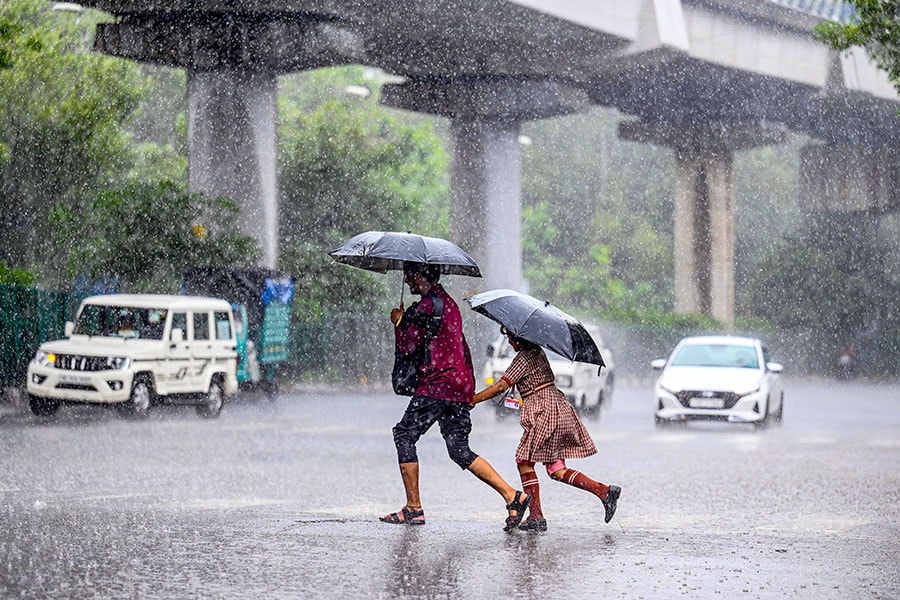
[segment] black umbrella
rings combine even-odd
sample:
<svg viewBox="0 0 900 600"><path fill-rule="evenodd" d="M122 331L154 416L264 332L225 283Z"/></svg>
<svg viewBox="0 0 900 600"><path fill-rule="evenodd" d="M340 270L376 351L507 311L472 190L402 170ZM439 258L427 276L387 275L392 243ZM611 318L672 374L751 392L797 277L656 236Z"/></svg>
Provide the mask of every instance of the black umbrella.
<svg viewBox="0 0 900 600"><path fill-rule="evenodd" d="M328 253L335 261L377 273L386 273L391 270L402 271L405 263L419 263L441 267L441 273L449 275L467 275L471 277L481 277L481 271L473 258L453 242L408 232L404 233L393 231L367 231L352 237L337 248ZM400 285L400 303L403 304L403 286Z"/></svg>
<svg viewBox="0 0 900 600"><path fill-rule="evenodd" d="M576 319L547 302L539 300L529 295L506 289L495 289L474 295L466 299L472 309L498 323L514 336L530 341L572 360L605 366L604 361L596 344L583 325Z"/></svg>
<svg viewBox="0 0 900 600"><path fill-rule="evenodd" d="M375 272L385 273L389 270L403 270L405 263L420 263L439 266L442 274L451 274L481 277L478 265L466 252L450 241L410 233L370 231L355 235L329 254L335 261Z"/></svg>

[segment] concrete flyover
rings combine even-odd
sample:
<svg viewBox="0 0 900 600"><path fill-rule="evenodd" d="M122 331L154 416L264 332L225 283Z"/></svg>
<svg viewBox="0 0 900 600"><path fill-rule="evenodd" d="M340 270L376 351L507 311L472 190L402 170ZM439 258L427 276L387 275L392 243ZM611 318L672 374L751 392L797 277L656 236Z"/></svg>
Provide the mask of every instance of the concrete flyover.
<svg viewBox="0 0 900 600"><path fill-rule="evenodd" d="M186 68L188 76L189 182L191 189L232 196L242 204L247 231L261 241L267 266L276 263L275 97L279 73L350 63L375 66L405 79L385 87L382 101L388 105L448 117L452 131L451 237L471 251L486 274L483 287L522 287L519 129L521 122L582 111L593 105L612 106L631 118L619 127L622 138L672 147L676 157L675 264L676 312L707 314L728 325L733 324L734 272L733 208L735 201L730 177L735 152L758 145L780 143L787 129L815 138L801 156L801 200L821 209L885 211L900 208L900 121L895 117L899 97L859 48L843 56L812 40L811 29L823 17L792 9L810 4L799 0L569 0L433 0L429 2L329 0L88 0L82 4L110 12L116 20L98 26L95 49L117 56Z"/></svg>

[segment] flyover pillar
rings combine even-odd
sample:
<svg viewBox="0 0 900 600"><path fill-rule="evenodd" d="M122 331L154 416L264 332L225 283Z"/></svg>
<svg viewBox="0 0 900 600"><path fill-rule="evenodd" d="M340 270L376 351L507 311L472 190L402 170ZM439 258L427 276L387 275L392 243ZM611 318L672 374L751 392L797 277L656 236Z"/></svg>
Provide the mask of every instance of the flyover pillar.
<svg viewBox="0 0 900 600"><path fill-rule="evenodd" d="M455 291L463 293L499 287L521 290L525 287L522 265L520 171L521 163L518 135L521 122L576 112L589 108L588 97L583 91L553 80L499 76L461 77L452 78L410 78L405 83L388 85L383 88L382 104L447 117L451 124L451 238L476 258L485 279L454 282ZM474 289L459 289L461 285Z"/></svg>
<svg viewBox="0 0 900 600"><path fill-rule="evenodd" d="M145 6L126 11L114 22L98 24L94 49L108 54L140 61L184 68L187 73L188 131L188 190L214 197L225 196L236 202L240 209L239 223L243 233L256 239L261 251L260 265L271 268L277 265L278 216L276 158L277 76L282 73L356 62L360 49L359 38L335 20L313 12L249 11L212 3L173 3L162 3L154 11ZM215 228L215 214L206 216Z"/></svg>
<svg viewBox="0 0 900 600"><path fill-rule="evenodd" d="M519 290L523 287L521 229L520 158L518 137L519 123L484 120L455 119L451 124L451 237L469 251L481 266L484 279L480 284L485 288L507 288Z"/></svg>
<svg viewBox="0 0 900 600"><path fill-rule="evenodd" d="M620 138L670 147L675 149L674 269L675 312L679 314L699 314L708 316L731 328L734 323L734 196L732 182L733 151L765 144L781 143L784 138L783 132L752 123L713 123L702 125L631 121L620 123Z"/></svg>
<svg viewBox="0 0 900 600"><path fill-rule="evenodd" d="M276 176L276 105L277 83L275 73L229 70L225 71L188 71L187 89L188 111L188 179L190 192L202 192L211 197L228 197L237 203L240 209L240 225L242 232L258 241L262 255L260 259L261 266L275 268L277 261L277 226L278 212Z"/></svg>

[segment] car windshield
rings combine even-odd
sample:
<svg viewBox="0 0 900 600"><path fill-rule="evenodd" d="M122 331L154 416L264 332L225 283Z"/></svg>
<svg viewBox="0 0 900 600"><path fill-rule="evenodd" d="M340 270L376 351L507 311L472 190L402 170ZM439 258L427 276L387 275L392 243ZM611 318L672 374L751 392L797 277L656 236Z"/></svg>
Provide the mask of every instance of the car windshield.
<svg viewBox="0 0 900 600"><path fill-rule="evenodd" d="M84 307L75 325L74 333L79 335L162 340L166 316L166 309L134 307L95 305L89 304Z"/></svg>
<svg viewBox="0 0 900 600"><path fill-rule="evenodd" d="M754 347L746 345L718 344L708 343L710 344L691 344L683 346L674 357L671 362L671 366L691 366L745 368L758 369L758 363L757 354Z"/></svg>

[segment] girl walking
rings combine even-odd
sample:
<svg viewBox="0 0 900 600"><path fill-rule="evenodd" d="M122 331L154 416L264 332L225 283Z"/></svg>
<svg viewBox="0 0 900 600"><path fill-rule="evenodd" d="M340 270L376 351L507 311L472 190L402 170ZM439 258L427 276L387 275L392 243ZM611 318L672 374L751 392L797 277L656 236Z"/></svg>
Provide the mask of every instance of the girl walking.
<svg viewBox="0 0 900 600"><path fill-rule="evenodd" d="M515 456L524 491L531 498L528 518L519 524L519 529L530 531L546 531L547 524L542 512L538 479L535 469L536 462L543 463L551 479L591 492L601 500L605 510L605 523L613 518L621 489L618 485L608 485L594 480L582 473L566 466L565 459L585 458L598 452L588 432L563 393L554 386L555 378L546 355L540 346L510 333L502 328L511 346L517 353L501 379L473 396L472 406L496 396L513 386L517 386L522 398L520 421L523 431Z"/></svg>

